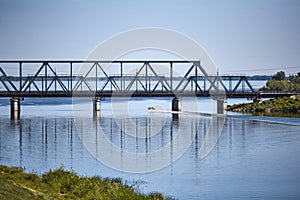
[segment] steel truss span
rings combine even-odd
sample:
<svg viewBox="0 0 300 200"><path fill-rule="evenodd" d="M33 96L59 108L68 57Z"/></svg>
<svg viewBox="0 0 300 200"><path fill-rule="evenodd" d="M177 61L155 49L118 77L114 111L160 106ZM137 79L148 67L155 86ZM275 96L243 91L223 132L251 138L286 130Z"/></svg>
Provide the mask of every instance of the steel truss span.
<svg viewBox="0 0 300 200"><path fill-rule="evenodd" d="M254 98L262 95L271 96L277 94L261 94L251 85L250 81L251 77L243 75L228 75L208 74L199 61L168 60L156 60L152 61L138 60L109 61L105 60L83 61L75 60L69 61L65 60L61 61L57 60L43 60L3 61L0 61L0 97L68 97L77 96L87 97L91 96L102 97L109 97L113 96L118 97L128 96L139 97L161 97L190 96L207 97L219 92L224 92L228 98L235 97L239 97Z"/></svg>

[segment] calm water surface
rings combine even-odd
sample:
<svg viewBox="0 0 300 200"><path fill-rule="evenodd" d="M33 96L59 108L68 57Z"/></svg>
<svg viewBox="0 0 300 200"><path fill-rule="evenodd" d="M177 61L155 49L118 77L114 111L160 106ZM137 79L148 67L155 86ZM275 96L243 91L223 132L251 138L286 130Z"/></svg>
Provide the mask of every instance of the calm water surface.
<svg viewBox="0 0 300 200"><path fill-rule="evenodd" d="M277 118L256 116L230 115L224 119L224 127L217 143L205 159L199 159L200 148L204 141L210 125L211 116L183 115L178 119L167 113L148 114L147 106L158 105L165 109L170 109L170 99L133 99L129 102L130 116L112 116L111 101L103 101L101 117L96 120L89 116L82 116L81 121L74 120L71 101L63 99L32 100L28 99L23 102L21 120L12 122L9 118L9 108L7 99L0 99L0 164L25 167L27 171L34 171L41 173L64 165L66 169L72 168L81 175L109 177L121 177L127 181L146 181L138 187L144 192L158 191L179 199L239 199L243 198L276 199L300 199L300 118ZM125 151L143 153L149 153L157 151L167 145L177 136L179 128L186 130L186 137L191 139L191 143L181 157L177 160L171 156L177 152L171 152L170 160L171 164L152 172L144 173L128 173L113 169L103 164L97 160L95 154L108 154L102 151L96 131L103 131L107 138L116 146ZM209 99L199 99L205 113L211 109ZM93 149L86 148L86 143L81 140L84 136L80 130L90 133L88 143ZM132 134L141 134L146 130L147 137L137 139L122 130L126 130ZM154 130L161 121L162 127L160 131ZM82 103L82 107L91 105L91 102ZM133 128L131 126L132 121L140 126ZM127 103L120 101L120 106ZM188 105L182 106L188 110Z"/></svg>

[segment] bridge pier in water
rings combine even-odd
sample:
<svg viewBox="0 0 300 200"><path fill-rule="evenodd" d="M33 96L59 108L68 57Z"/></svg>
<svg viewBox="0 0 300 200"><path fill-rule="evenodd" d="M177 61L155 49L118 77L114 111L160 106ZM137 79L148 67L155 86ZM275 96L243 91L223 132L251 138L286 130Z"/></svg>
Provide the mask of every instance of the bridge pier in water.
<svg viewBox="0 0 300 200"><path fill-rule="evenodd" d="M11 97L10 102L10 114L11 120L19 120L20 118L20 100L22 100L18 97Z"/></svg>
<svg viewBox="0 0 300 200"><path fill-rule="evenodd" d="M217 114L224 114L226 113L227 101L226 99L218 99L216 100L217 102Z"/></svg>
<svg viewBox="0 0 300 200"><path fill-rule="evenodd" d="M182 102L182 101L181 97L174 97L172 101L172 111L174 111L181 112Z"/></svg>
<svg viewBox="0 0 300 200"><path fill-rule="evenodd" d="M101 98L99 97L94 97L93 100L93 116L94 118L98 118L100 117L101 105Z"/></svg>

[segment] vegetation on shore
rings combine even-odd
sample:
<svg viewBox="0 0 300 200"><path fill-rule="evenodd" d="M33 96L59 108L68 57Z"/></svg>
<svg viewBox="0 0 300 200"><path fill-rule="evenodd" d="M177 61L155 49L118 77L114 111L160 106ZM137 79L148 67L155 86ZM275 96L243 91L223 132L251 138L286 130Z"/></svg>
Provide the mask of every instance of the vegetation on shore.
<svg viewBox="0 0 300 200"><path fill-rule="evenodd" d="M286 97L267 100L261 102L245 103L230 105L227 106L227 111L239 112L252 113L263 113L268 114L272 113L283 114L296 114L296 115L300 114L300 97L294 96L296 97ZM265 86L264 86L258 90L263 91L268 91L289 92L300 92L300 72L295 75L290 75L287 79L285 72L281 71L273 75L271 80L268 81Z"/></svg>
<svg viewBox="0 0 300 200"><path fill-rule="evenodd" d="M249 113L260 112L273 113L271 112L291 113L299 113L300 115L300 97L293 97L295 98L289 97L285 97L281 98L277 98L275 99L266 100L260 103L245 103L230 105L227 106L227 111L240 112L245 112Z"/></svg>
<svg viewBox="0 0 300 200"><path fill-rule="evenodd" d="M25 173L22 167L9 167L0 165L0 199L10 199L14 200L21 199L75 199L145 199L153 199L157 200L162 199L171 199L160 193L152 193L147 195L139 193L138 189L130 185L122 183L122 179L112 179L96 177L80 177L75 172L64 170L64 167L47 172L40 176L35 173Z"/></svg>
<svg viewBox="0 0 300 200"><path fill-rule="evenodd" d="M297 75L290 75L287 79L285 72L283 71L279 71L281 72L277 72L273 77L272 75L272 79L267 82L266 85L261 88L260 87L260 91L273 91L292 92L300 92L300 72L297 73Z"/></svg>

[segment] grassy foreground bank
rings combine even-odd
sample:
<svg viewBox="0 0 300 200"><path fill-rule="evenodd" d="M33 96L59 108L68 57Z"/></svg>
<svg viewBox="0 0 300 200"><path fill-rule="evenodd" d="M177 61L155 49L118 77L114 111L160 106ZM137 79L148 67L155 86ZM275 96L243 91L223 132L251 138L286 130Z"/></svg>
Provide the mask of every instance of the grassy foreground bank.
<svg viewBox="0 0 300 200"><path fill-rule="evenodd" d="M23 169L18 167L9 167L0 165L0 199L9 199L13 200L22 199L46 199L44 200L53 199L97 199L101 200L108 199L150 199L171 199L159 193L152 193L147 195L139 193L133 186L122 183L121 179L111 179L96 177L80 177L75 172L67 171L62 168L51 170L39 176L35 173L25 173Z"/></svg>
<svg viewBox="0 0 300 200"><path fill-rule="evenodd" d="M266 100L260 103L245 103L230 105L227 106L227 111L239 112L254 113L263 113L261 112L268 113L288 113L299 114L300 116L300 97L293 97L295 98L289 97L284 97L282 98L278 98L274 99Z"/></svg>

